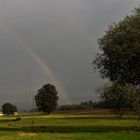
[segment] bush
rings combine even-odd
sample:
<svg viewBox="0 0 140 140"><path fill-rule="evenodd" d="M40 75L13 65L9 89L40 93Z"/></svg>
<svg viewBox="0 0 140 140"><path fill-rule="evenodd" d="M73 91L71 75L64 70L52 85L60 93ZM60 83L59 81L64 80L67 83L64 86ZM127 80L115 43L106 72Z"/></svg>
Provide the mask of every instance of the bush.
<svg viewBox="0 0 140 140"><path fill-rule="evenodd" d="M20 121L21 119L22 118L18 117L14 120L16 121Z"/></svg>

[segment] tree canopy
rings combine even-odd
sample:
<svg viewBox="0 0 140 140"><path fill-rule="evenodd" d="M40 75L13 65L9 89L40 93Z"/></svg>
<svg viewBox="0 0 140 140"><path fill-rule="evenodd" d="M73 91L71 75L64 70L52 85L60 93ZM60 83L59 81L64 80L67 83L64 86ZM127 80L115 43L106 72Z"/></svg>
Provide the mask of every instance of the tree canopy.
<svg viewBox="0 0 140 140"><path fill-rule="evenodd" d="M17 107L16 106L9 103L4 103L6 104L2 105L2 110L3 114L5 114L9 115L15 113L13 112L17 112Z"/></svg>
<svg viewBox="0 0 140 140"><path fill-rule="evenodd" d="M135 9L132 16L128 16L123 20L118 23L109 26L109 27L104 36L98 40L99 47L101 51L97 56L93 63L95 67L95 69L98 69L100 73L103 78L107 78L113 82L122 83L129 83L133 84L137 86L140 86L140 7L136 9Z"/></svg>
<svg viewBox="0 0 140 140"><path fill-rule="evenodd" d="M36 105L39 111L41 111L45 112L49 114L54 110L55 110L56 106L57 106L57 102L58 98L57 93L55 86L50 84L48 84L44 85L40 90L39 88L37 95L35 97Z"/></svg>
<svg viewBox="0 0 140 140"><path fill-rule="evenodd" d="M103 37L98 40L100 51L97 55L93 63L95 69L98 69L102 77L102 78L106 78L110 80L112 83L112 85L106 86L100 91L102 103L109 108L111 108L115 110L121 115L124 109L132 108L132 105L139 113L139 117L140 115L140 62L140 7L134 10L132 15L128 16L127 15L124 19L117 23L115 23L109 26Z"/></svg>
<svg viewBox="0 0 140 140"><path fill-rule="evenodd" d="M124 111L131 110L133 109L135 104L134 104L137 97L137 93L136 89L133 85L129 84L119 85L121 84L114 84L110 85L106 85L101 89L99 91L101 95L101 100L105 105L106 107L111 109L116 112L119 116L123 115Z"/></svg>

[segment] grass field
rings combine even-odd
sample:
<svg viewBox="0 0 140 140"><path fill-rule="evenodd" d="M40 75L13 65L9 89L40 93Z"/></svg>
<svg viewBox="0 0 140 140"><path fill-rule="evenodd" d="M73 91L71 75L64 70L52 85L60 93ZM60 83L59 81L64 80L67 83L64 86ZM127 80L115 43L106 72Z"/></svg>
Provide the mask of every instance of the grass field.
<svg viewBox="0 0 140 140"><path fill-rule="evenodd" d="M49 116L36 116L35 119L35 123L31 125L32 117L33 116L20 116L22 120L18 121L14 121L16 117L0 117L0 140L32 140L30 139L39 140L92 140L140 140L140 123L135 116L126 116L124 117L120 120L116 119L116 117L112 116L104 116L82 115L51 115Z"/></svg>

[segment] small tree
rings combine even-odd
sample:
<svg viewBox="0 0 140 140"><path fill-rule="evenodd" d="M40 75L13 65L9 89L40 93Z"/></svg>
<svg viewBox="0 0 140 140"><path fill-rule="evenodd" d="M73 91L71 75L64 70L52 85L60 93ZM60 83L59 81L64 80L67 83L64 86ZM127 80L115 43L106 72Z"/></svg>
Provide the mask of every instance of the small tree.
<svg viewBox="0 0 140 140"><path fill-rule="evenodd" d="M2 105L2 110L3 114L8 114L6 115L14 114L14 112L17 112L17 107L16 106L9 103L4 103L6 104Z"/></svg>
<svg viewBox="0 0 140 140"><path fill-rule="evenodd" d="M137 97L137 92L134 86L129 84L119 85L121 84L114 84L110 85L106 85L100 90L99 91L101 95L101 100L105 105L106 103L106 107L112 109L120 118L123 115L126 110L130 110L130 109L132 110L134 106L135 101Z"/></svg>
<svg viewBox="0 0 140 140"><path fill-rule="evenodd" d="M48 84L44 85L40 90L39 88L37 95L35 97L36 105L39 111L41 111L45 112L49 114L54 110L55 110L56 106L57 106L57 102L58 98L57 93L55 86L50 84Z"/></svg>

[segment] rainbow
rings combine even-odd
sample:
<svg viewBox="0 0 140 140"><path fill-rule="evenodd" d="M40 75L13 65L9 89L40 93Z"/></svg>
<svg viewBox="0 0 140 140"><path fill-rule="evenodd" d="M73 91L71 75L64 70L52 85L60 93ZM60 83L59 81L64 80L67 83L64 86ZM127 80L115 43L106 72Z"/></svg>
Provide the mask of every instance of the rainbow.
<svg viewBox="0 0 140 140"><path fill-rule="evenodd" d="M49 78L61 92L61 96L63 97L65 104L70 104L72 103L70 97L69 97L67 92L66 91L66 90L63 85L54 73L50 66L49 65L49 64L44 61L39 54L30 47L24 42L13 32L7 28L4 27L6 26L0 25L0 29L1 27L3 31L5 31L9 36L10 34L10 38L11 36L13 40L16 41L16 42L22 50L23 49L27 54L28 52L28 55L32 57L32 58L40 67L46 76L49 77ZM59 95L59 92L58 93Z"/></svg>

